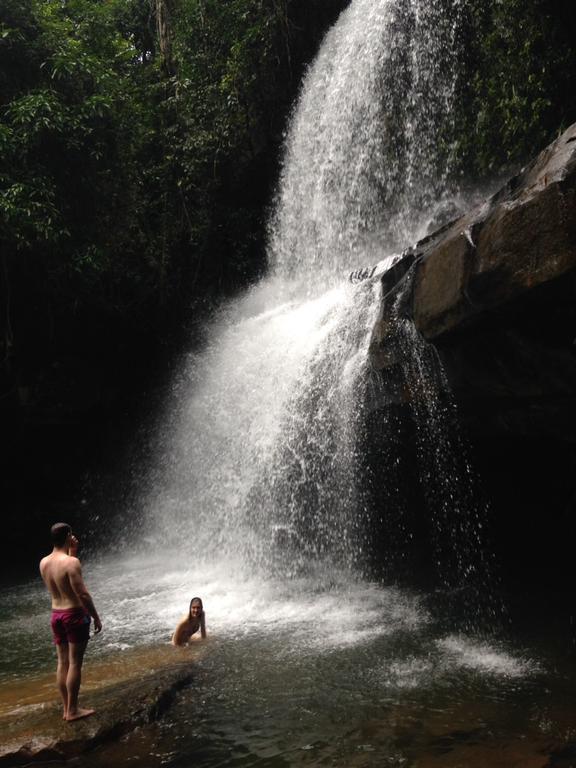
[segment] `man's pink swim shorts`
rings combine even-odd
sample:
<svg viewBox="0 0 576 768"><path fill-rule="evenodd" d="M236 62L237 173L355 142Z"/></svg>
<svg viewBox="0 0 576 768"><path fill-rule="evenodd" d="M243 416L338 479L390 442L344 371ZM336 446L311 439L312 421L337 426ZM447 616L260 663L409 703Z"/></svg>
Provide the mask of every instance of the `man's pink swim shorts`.
<svg viewBox="0 0 576 768"><path fill-rule="evenodd" d="M51 624L54 644L75 643L83 643L89 640L90 616L81 606L67 609L52 609Z"/></svg>

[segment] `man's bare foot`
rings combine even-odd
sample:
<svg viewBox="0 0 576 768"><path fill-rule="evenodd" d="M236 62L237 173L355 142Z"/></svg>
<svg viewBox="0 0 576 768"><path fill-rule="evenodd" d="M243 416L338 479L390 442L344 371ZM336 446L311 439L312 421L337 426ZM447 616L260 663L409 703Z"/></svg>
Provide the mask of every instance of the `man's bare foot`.
<svg viewBox="0 0 576 768"><path fill-rule="evenodd" d="M67 722L73 721L93 715L95 713L95 709L86 709L78 708L75 713L69 713L65 718Z"/></svg>

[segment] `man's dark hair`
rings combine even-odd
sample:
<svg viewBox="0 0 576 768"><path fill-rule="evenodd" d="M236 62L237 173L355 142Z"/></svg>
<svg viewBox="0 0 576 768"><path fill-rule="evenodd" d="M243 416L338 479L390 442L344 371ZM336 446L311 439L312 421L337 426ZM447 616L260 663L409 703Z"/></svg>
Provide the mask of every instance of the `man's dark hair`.
<svg viewBox="0 0 576 768"><path fill-rule="evenodd" d="M51 529L51 536L52 542L55 547L63 547L66 541L68 534L71 533L71 526L66 523L60 522L53 525Z"/></svg>

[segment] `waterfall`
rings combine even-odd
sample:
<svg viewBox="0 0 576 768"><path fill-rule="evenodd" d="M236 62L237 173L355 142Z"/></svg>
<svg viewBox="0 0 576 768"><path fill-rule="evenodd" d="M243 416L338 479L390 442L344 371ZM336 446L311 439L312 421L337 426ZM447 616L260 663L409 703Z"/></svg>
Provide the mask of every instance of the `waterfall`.
<svg viewBox="0 0 576 768"><path fill-rule="evenodd" d="M270 275L244 296L228 304L213 319L205 348L184 358L159 435L156 467L142 480L143 534L178 553L193 552L196 559L222 563L222 568L293 575L331 563L346 568L361 567L369 514L361 442L362 424L372 380L367 351L378 310L379 284L350 285L345 277L352 267L378 261L416 239L447 192L457 47L458 0L354 0L327 35L316 60L308 72L287 134L281 177L269 229Z"/></svg>
<svg viewBox="0 0 576 768"><path fill-rule="evenodd" d="M411 473L417 476L424 502L421 507L428 517L428 542L435 573L435 581L445 589L443 599L454 623L454 611L458 614L461 626L467 630L486 629L486 622L504 615L505 609L496 586L496 571L492 553L486 547L485 527L487 510L469 457L466 443L461 434L456 406L437 350L419 334L411 318L404 317L399 296L391 320L392 327L389 341L397 358L396 370L387 374L388 384L399 385L407 394L413 429L413 455L415 463ZM394 520L394 512L387 523L401 530L395 543L400 553L410 547L410 524L405 525L401 518Z"/></svg>
<svg viewBox="0 0 576 768"><path fill-rule="evenodd" d="M335 281L355 267L373 263L406 246L424 234L425 223L446 194L450 168L458 42L459 0L354 0L327 35L317 59L307 75L287 139L281 182L275 212L270 222L273 271L284 277L303 275L323 285Z"/></svg>

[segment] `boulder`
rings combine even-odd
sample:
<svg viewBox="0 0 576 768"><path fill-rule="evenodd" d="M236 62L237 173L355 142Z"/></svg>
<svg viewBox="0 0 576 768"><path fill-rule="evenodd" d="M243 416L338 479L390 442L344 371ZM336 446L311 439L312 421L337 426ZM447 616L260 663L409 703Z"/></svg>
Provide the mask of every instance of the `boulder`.
<svg viewBox="0 0 576 768"><path fill-rule="evenodd" d="M392 274L382 276L385 298L381 320L377 325L372 349L374 365L379 368L388 363L389 357L381 348L386 339L385 318L389 317L391 308L405 293L403 308L414 320L416 328L426 339L431 340L471 322L476 322L492 310L545 283L555 280L576 268L576 123L568 129L524 170L484 203L418 243L403 254L404 273L410 275L410 282L403 277L391 287Z"/></svg>
<svg viewBox="0 0 576 768"><path fill-rule="evenodd" d="M428 339L433 339L481 313L510 300L539 285L557 278L576 267L576 125L572 125L525 170L506 185L486 203L454 222L439 243L423 255L416 267L413 300L413 315L417 329Z"/></svg>

